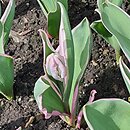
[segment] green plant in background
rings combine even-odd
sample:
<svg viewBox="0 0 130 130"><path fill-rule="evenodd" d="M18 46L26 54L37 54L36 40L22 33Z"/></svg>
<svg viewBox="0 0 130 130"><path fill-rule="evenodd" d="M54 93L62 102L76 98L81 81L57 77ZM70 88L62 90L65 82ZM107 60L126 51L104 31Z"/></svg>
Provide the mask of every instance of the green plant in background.
<svg viewBox="0 0 130 130"><path fill-rule="evenodd" d="M129 31L130 33L130 26L129 28L130 22L130 16L124 11L119 7L122 3L124 1L120 0L98 0L98 9L97 9L100 15L101 19L102 20L96 21L93 23L92 23L91 27L99 34L109 43L111 44L116 51L117 56L117 60L119 64L121 72L127 87L130 94L130 70L123 61L119 54L120 52L120 47L121 49L127 58L130 63L130 36Z"/></svg>
<svg viewBox="0 0 130 130"><path fill-rule="evenodd" d="M59 45L55 50L49 40L48 35L42 30L39 31L43 42L44 57L43 64L45 75L40 77L37 81L35 85L34 92L34 96L38 105L40 111L44 114L46 119L50 118L53 115L58 116L70 125L74 127L80 128L83 118L91 130L109 130L107 129L116 130L126 130L130 128L130 104L124 100L118 99L101 99L93 102L96 91L92 89L88 102L79 110L78 99L78 91L81 78L89 61L90 56L90 52L92 48L92 36L91 32L87 18L85 18L72 30L70 29L70 25L67 13L65 8L59 1L58 5L60 9L61 13L60 25L59 32Z"/></svg>
<svg viewBox="0 0 130 130"><path fill-rule="evenodd" d="M6 55L4 50L7 44L9 37L10 30L12 25L13 20L15 11L15 5L14 0L10 0L7 6L7 7L4 12L3 15L1 13L1 9L0 12L1 17L0 22L0 93L6 97L7 99L11 100L13 96L13 83L14 75L13 62L13 58L11 56L7 55Z"/></svg>
<svg viewBox="0 0 130 130"><path fill-rule="evenodd" d="M61 2L65 7L67 11L68 9L68 0L37 0L43 12L46 17L48 22L47 21L48 25L48 32L52 37L57 38L58 38L60 22L60 10L57 5L57 2Z"/></svg>
<svg viewBox="0 0 130 130"><path fill-rule="evenodd" d="M109 30L105 25L103 20L102 19L102 15L103 13L101 9L99 8L95 10L99 13L99 14L101 18L100 20L95 21L91 24L91 28L96 32L104 39L115 49L116 55L117 64L119 63L120 53L120 47L118 43L118 40L116 38ZM113 4L118 5L116 6L121 6L123 2L123 0L110 0ZM102 4L103 4L103 1L99 1L97 2L99 6L98 7ZM104 3L105 5L105 0ZM106 0L108 1L110 1L108 0Z"/></svg>

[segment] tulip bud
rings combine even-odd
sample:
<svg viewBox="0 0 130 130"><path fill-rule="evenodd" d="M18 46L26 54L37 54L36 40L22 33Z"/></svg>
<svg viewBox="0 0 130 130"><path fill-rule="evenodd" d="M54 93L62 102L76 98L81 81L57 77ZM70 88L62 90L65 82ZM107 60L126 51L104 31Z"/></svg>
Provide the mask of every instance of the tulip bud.
<svg viewBox="0 0 130 130"><path fill-rule="evenodd" d="M46 60L46 67L47 73L53 77L54 79L59 80L63 82L64 78L65 80L66 74L67 72L65 71L67 71L66 68L64 60L64 57L58 54L54 53L53 53L49 55Z"/></svg>

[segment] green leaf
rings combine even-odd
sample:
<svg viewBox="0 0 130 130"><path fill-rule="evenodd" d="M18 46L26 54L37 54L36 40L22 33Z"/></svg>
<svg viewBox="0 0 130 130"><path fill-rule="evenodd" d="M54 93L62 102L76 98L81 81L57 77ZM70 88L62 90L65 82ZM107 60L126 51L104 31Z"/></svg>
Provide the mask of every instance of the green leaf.
<svg viewBox="0 0 130 130"><path fill-rule="evenodd" d="M69 102L69 98L72 85L72 82L74 70L74 48L72 36L71 29L69 21L67 12L66 11L66 10L63 5L59 2L58 4L60 5L61 13L60 27L59 36L59 43L62 48L64 48L65 54L63 56L65 59L67 70L67 83L65 83L65 88L64 92L63 101L65 102L65 106L67 106Z"/></svg>
<svg viewBox="0 0 130 130"><path fill-rule="evenodd" d="M58 38L60 24L60 20L61 16L60 17L61 13L60 15L60 10L59 6L58 6L56 11L54 12L50 12L48 15L48 30L49 34L55 38Z"/></svg>
<svg viewBox="0 0 130 130"><path fill-rule="evenodd" d="M120 48L119 43L115 36L113 35L106 29L101 20L97 20L99 21L95 21L91 24L91 28L96 32L104 39L107 41L105 42L107 42L115 49L117 62L119 61L120 53Z"/></svg>
<svg viewBox="0 0 130 130"><path fill-rule="evenodd" d="M118 6L121 6L123 2L123 0L109 0L110 2Z"/></svg>
<svg viewBox="0 0 130 130"><path fill-rule="evenodd" d="M59 31L60 21L60 10L57 4L57 2L59 2L63 4L66 10L68 10L68 0L37 0L46 17L48 21L48 30L49 34L55 38L58 38Z"/></svg>
<svg viewBox="0 0 130 130"><path fill-rule="evenodd" d="M47 18L48 18L48 14L56 11L57 9L57 2L61 2L65 7L67 11L68 9L68 0L37 0L43 12L46 17ZM59 17L59 16L58 15L58 17Z"/></svg>
<svg viewBox="0 0 130 130"><path fill-rule="evenodd" d="M99 10L101 14L101 18L103 23L108 30L116 37L119 42L119 44L124 53L128 59L129 61L130 59L130 43L129 45L130 39L129 31L130 29L130 17L121 9L117 6L108 1L102 0L98 0L98 2Z"/></svg>
<svg viewBox="0 0 130 130"><path fill-rule="evenodd" d="M4 13L1 18L1 21L4 27L4 45L6 45L8 41L9 37L9 35L12 25L14 17L15 11L15 1L14 0L10 0L8 5Z"/></svg>
<svg viewBox="0 0 130 130"><path fill-rule="evenodd" d="M119 63L120 69L124 80L126 84L127 88L130 94L130 70L126 65L120 57Z"/></svg>
<svg viewBox="0 0 130 130"><path fill-rule="evenodd" d="M11 100L13 96L13 88L14 72L13 65L13 61L12 57L11 57L7 55L0 54L0 93L6 97L7 99Z"/></svg>
<svg viewBox="0 0 130 130"><path fill-rule="evenodd" d="M79 84L80 81L82 76L83 76L83 74L88 63L91 55L92 43L92 36L88 20L86 19L88 18L85 18L72 30L72 34L74 42L74 57L75 61L74 66L74 73L72 85L71 92L69 99L70 109L72 108L72 103L74 91L77 84Z"/></svg>
<svg viewBox="0 0 130 130"><path fill-rule="evenodd" d="M58 0L56 1L62 3L67 11L68 11L68 0Z"/></svg>
<svg viewBox="0 0 130 130"><path fill-rule="evenodd" d="M54 52L54 50L49 40L47 35L46 32L41 29L39 30L39 32L42 39L42 43L43 43L43 53L44 53L44 59L43 59L44 66L46 62L46 59L48 55L49 55ZM45 66L44 67L45 67ZM45 68L44 68L45 69Z"/></svg>
<svg viewBox="0 0 130 130"><path fill-rule="evenodd" d="M53 111L57 111L61 113L64 113L64 108L62 100L60 98L52 88L49 83L46 77L47 76L41 76L37 81L34 88L34 96L38 105L38 106L41 111L45 108L46 108L48 113L52 113Z"/></svg>
<svg viewBox="0 0 130 130"><path fill-rule="evenodd" d="M56 11L56 7L57 9L56 4L56 0L37 0L45 16L47 17L48 13Z"/></svg>
<svg viewBox="0 0 130 130"><path fill-rule="evenodd" d="M4 54L4 47L3 38L4 40L3 36L4 32L3 31L3 26L0 20L0 54Z"/></svg>
<svg viewBox="0 0 130 130"><path fill-rule="evenodd" d="M59 35L58 37L59 32L60 22L61 15L59 6L57 3L57 7L55 11L49 13L48 16L48 30L49 34L55 38L57 38L58 40ZM66 9L67 11L68 9L68 0L57 0L62 3Z"/></svg>
<svg viewBox="0 0 130 130"><path fill-rule="evenodd" d="M130 104L127 102L123 100L119 99L101 99L96 101L91 104L86 104L83 108L83 112L85 120L91 130L129 130L130 126Z"/></svg>

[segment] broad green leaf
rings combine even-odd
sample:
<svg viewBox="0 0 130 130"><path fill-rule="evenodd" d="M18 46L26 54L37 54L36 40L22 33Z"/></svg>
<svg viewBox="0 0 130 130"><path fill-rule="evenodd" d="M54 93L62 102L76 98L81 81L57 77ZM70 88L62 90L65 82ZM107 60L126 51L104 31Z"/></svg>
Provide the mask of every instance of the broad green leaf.
<svg viewBox="0 0 130 130"><path fill-rule="evenodd" d="M83 108L83 112L85 120L91 130L129 130L130 126L130 104L127 102L123 100L119 99L101 99L96 101L91 104L86 104Z"/></svg>
<svg viewBox="0 0 130 130"><path fill-rule="evenodd" d="M0 54L0 93L6 97L7 99L11 100L13 97L13 86L14 74L13 65L13 61L12 57L11 57L7 55Z"/></svg>
<svg viewBox="0 0 130 130"><path fill-rule="evenodd" d="M96 21L91 24L91 28L96 32L103 38L107 41L105 42L107 42L115 49L117 62L119 61L120 53L120 47L118 41L115 37L114 35L113 35L106 29L101 20L97 20L99 21Z"/></svg>
<svg viewBox="0 0 130 130"><path fill-rule="evenodd" d="M78 83L79 86L79 83L87 65L89 61L91 53L92 45L92 36L88 20L86 19L88 18L84 18L72 31L72 33L74 44L74 57L75 61L74 66L74 73L72 85L71 91L71 95L70 95L69 100L70 110L72 107L72 101L75 88Z"/></svg>
<svg viewBox="0 0 130 130"><path fill-rule="evenodd" d="M127 88L130 94L130 70L126 65L120 57L119 63L120 69L124 80L126 84Z"/></svg>
<svg viewBox="0 0 130 130"><path fill-rule="evenodd" d="M59 2L58 4L60 5L61 13L60 27L59 36L59 41L60 47L64 50L62 50L65 54L62 55L65 59L67 70L67 78L66 80L64 93L63 100L65 102L66 106L67 106L69 102L69 98L72 85L72 82L74 70L74 48L72 36L71 29L69 21L67 12L66 11L66 10L63 5Z"/></svg>
<svg viewBox="0 0 130 130"><path fill-rule="evenodd" d="M117 6L113 4L107 0L108 1L104 0L98 0L98 4L99 10L101 14L101 18L103 23L108 30L116 37L119 42L119 44L124 53L128 59L129 61L130 59L130 46L129 41L130 43L130 37L129 33L130 29L130 26L127 25L130 25L130 17L121 9Z"/></svg>
<svg viewBox="0 0 130 130"><path fill-rule="evenodd" d="M45 108L46 108L48 113L52 113L53 111L57 111L61 113L64 113L64 108L62 100L60 98L52 88L49 83L45 76L41 76L37 81L34 88L34 96L38 105L38 106L41 111Z"/></svg>
<svg viewBox="0 0 130 130"><path fill-rule="evenodd" d="M9 35L12 25L14 17L15 11L15 1L14 0L10 0L8 5L4 13L1 18L1 21L4 27L4 45L6 45L8 41L9 37Z"/></svg>

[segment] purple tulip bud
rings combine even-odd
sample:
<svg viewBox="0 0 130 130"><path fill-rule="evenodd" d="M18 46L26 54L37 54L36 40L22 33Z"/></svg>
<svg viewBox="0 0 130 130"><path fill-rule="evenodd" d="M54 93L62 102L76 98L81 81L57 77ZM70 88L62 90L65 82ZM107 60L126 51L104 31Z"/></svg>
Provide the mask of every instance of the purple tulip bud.
<svg viewBox="0 0 130 130"><path fill-rule="evenodd" d="M64 57L56 53L53 53L49 55L46 60L46 67L47 73L53 77L54 79L59 80L63 82L66 76L67 71L66 68L64 60Z"/></svg>

